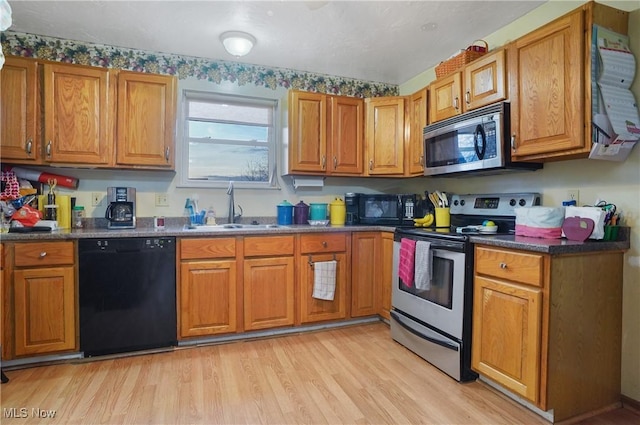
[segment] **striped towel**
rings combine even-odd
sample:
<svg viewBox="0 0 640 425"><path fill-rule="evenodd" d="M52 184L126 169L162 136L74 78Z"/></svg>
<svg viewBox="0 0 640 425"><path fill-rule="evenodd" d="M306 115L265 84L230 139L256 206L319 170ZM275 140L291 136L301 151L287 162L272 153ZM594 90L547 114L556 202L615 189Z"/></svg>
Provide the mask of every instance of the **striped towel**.
<svg viewBox="0 0 640 425"><path fill-rule="evenodd" d="M409 287L414 287L415 252L416 246L416 241L408 238L402 238L401 240L399 260L398 273L399 277L404 284Z"/></svg>
<svg viewBox="0 0 640 425"><path fill-rule="evenodd" d="M432 255L430 247L430 242L422 241L417 241L415 253L415 285L416 289L428 291L431 289L432 271Z"/></svg>
<svg viewBox="0 0 640 425"><path fill-rule="evenodd" d="M324 300L332 300L334 299L336 284L336 275L337 263L336 259L331 261L319 262L313 262L314 274L313 296L311 297Z"/></svg>

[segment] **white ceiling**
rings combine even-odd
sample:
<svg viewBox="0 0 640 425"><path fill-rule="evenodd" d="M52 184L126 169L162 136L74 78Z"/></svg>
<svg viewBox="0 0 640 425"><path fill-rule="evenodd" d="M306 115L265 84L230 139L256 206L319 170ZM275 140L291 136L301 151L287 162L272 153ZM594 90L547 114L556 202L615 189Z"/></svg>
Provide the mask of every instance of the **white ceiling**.
<svg viewBox="0 0 640 425"><path fill-rule="evenodd" d="M401 84L450 56L479 38L485 37L545 2L547 0L474 1L182 1L39 1L9 0L12 10L13 25L9 29L14 31L137 49L292 69L386 83ZM257 40L257 44L247 56L236 59L225 52L219 40L219 34L231 30L250 32Z"/></svg>

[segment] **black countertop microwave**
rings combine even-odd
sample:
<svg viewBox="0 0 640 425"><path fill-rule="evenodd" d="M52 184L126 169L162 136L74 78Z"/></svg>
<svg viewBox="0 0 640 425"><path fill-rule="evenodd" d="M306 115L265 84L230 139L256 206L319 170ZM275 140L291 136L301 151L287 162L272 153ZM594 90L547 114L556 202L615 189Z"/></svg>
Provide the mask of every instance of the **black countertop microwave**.
<svg viewBox="0 0 640 425"><path fill-rule="evenodd" d="M531 171L543 168L541 163L517 162L511 161L510 131L510 114L509 103L503 102L475 110L426 126L423 131L425 158L424 176L457 175L499 174L504 172L518 170L522 171L527 170Z"/></svg>
<svg viewBox="0 0 640 425"><path fill-rule="evenodd" d="M349 193L345 195L345 202L347 206L347 224L382 225L402 226L403 225L413 224L413 219L415 216L416 194L377 194Z"/></svg>

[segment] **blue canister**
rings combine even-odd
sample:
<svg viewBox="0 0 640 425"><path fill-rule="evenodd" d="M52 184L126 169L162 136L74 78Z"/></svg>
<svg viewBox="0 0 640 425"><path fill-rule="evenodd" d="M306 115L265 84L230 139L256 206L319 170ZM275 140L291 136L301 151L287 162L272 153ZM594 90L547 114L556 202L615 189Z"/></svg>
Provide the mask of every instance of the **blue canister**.
<svg viewBox="0 0 640 425"><path fill-rule="evenodd" d="M277 205L277 225L291 225L293 222L293 205L286 200L281 203Z"/></svg>

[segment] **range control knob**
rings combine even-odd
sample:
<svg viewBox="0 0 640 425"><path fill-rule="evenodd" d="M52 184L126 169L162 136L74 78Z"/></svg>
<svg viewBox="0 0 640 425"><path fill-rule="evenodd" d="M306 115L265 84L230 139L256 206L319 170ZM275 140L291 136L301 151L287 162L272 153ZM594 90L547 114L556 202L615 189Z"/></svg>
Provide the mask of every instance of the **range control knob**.
<svg viewBox="0 0 640 425"><path fill-rule="evenodd" d="M461 206L464 206L466 202L464 201L466 200L461 200L460 203Z"/></svg>
<svg viewBox="0 0 640 425"><path fill-rule="evenodd" d="M526 200L522 198L519 201L519 205L522 207L526 205Z"/></svg>
<svg viewBox="0 0 640 425"><path fill-rule="evenodd" d="M454 200L453 204L455 205L453 206L458 206L459 202L458 200Z"/></svg>
<svg viewBox="0 0 640 425"><path fill-rule="evenodd" d="M516 205L516 201L515 199L511 199L509 202L509 205L513 207L514 206Z"/></svg>

